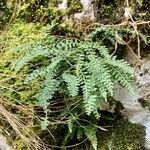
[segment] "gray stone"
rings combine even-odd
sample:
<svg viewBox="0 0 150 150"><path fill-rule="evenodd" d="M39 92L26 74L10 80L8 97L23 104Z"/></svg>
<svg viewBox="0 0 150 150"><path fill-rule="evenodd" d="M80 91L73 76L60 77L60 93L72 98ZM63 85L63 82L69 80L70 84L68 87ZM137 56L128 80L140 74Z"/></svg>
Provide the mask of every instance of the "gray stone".
<svg viewBox="0 0 150 150"><path fill-rule="evenodd" d="M6 138L4 136L0 136L0 150L12 150L8 144L7 145Z"/></svg>
<svg viewBox="0 0 150 150"><path fill-rule="evenodd" d="M130 122L134 123L139 124L145 127L146 134L145 139L145 147L146 149L150 149L150 112L148 108L149 107L142 107L141 102L140 104L139 99L143 99L149 95L150 93L150 60L145 61L139 70L135 75L135 81L132 85L138 88L135 88L135 93L133 94L129 93L126 88L122 87L119 85L116 86L114 93L114 99L121 102L125 110L125 111L124 115L127 117Z"/></svg>
<svg viewBox="0 0 150 150"><path fill-rule="evenodd" d="M83 19L94 20L95 19L93 6L92 2L93 4L93 0L80 0L80 1L83 6L83 11L80 13L76 13L74 16L75 19L79 19L79 20Z"/></svg>
<svg viewBox="0 0 150 150"><path fill-rule="evenodd" d="M95 0L80 0L80 1L83 6L83 11L80 13L76 13L74 14L74 18L80 20L84 19L93 20L95 19L93 5L93 1ZM58 6L59 9L63 9L63 10L67 9L67 6L68 0L62 0L64 1L60 4Z"/></svg>

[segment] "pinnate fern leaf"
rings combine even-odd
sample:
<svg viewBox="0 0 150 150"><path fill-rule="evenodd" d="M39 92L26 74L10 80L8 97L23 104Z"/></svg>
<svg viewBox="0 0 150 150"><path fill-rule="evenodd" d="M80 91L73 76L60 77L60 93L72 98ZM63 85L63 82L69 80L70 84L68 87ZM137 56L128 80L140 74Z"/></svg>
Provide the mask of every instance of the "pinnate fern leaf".
<svg viewBox="0 0 150 150"><path fill-rule="evenodd" d="M45 77L47 73L51 70L55 71L53 70L55 70L57 65L61 60L60 58L53 58L51 63L47 66L39 68L40 69L33 70L33 72L28 75L25 79L24 83L26 83L26 84L34 80L39 77Z"/></svg>
<svg viewBox="0 0 150 150"><path fill-rule="evenodd" d="M64 80L67 84L67 86L70 96L72 96L73 97L78 95L79 87L79 79L74 75L70 74L66 73L68 74L63 74L62 76Z"/></svg>
<svg viewBox="0 0 150 150"><path fill-rule="evenodd" d="M96 134L97 130L95 127L88 125L90 126L86 126L84 129L84 132L87 137L90 141L92 145L92 147L95 149L93 150L97 150L97 138Z"/></svg>
<svg viewBox="0 0 150 150"><path fill-rule="evenodd" d="M44 82L43 87L39 92L37 96L37 99L40 105L44 107L42 108L45 108L46 110L48 103L48 102L51 98L52 100L53 95L57 89L58 83L59 82L55 79L54 78L52 73L50 72L48 72L46 78Z"/></svg>

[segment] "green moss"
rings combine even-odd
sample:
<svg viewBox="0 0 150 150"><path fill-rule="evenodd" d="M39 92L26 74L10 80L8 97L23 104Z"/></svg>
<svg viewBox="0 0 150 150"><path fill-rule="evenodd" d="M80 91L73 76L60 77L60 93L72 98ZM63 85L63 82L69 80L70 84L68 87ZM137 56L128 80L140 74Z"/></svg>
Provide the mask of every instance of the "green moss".
<svg viewBox="0 0 150 150"><path fill-rule="evenodd" d="M24 142L20 139L18 140L16 140L13 144L17 149L18 150L24 150L28 148L26 147Z"/></svg>
<svg viewBox="0 0 150 150"><path fill-rule="evenodd" d="M69 15L79 12L81 12L83 8L82 3L81 5L80 0L68 0L68 2L67 6L68 4L67 13Z"/></svg>
<svg viewBox="0 0 150 150"><path fill-rule="evenodd" d="M6 3L8 3L7 0L3 1L4 0L0 0L0 29L1 31L4 27L5 28L6 25L9 21L13 13L14 7L12 8L13 7L10 8L8 4Z"/></svg>
<svg viewBox="0 0 150 150"><path fill-rule="evenodd" d="M136 124L133 124L123 119L121 119L113 123L113 128L108 128L108 131L99 131L98 134L98 150L147 150L144 148L145 136L145 132L143 127ZM89 150L93 150L92 146L91 146L89 141L86 141L86 142L76 147L72 148L72 150L85 150L85 149Z"/></svg>
<svg viewBox="0 0 150 150"><path fill-rule="evenodd" d="M150 5L150 1L148 0L140 0L136 2L133 0L131 2L131 6L134 13L133 14L135 20L149 20L150 16L149 9Z"/></svg>
<svg viewBox="0 0 150 150"><path fill-rule="evenodd" d="M144 128L138 125L129 123L130 122L126 122L122 120L120 121L118 121L118 122L115 126L113 131L115 136L113 138L114 147L116 147L116 150L118 149L118 150L122 149L123 150L139 150L144 149L144 134L145 136Z"/></svg>
<svg viewBox="0 0 150 150"><path fill-rule="evenodd" d="M36 92L38 90L37 86L38 87L37 83L34 83L30 86L24 84L23 81L26 75L26 74L29 70L29 66L25 67L20 74L13 71L13 66L9 64L11 64L12 60L16 59L19 55L16 52L15 56L10 50L14 48L19 45L26 45L26 43L31 43L35 41L36 40L40 40L43 36L39 30L43 27L38 23L28 23L28 24L19 20L14 24L11 24L8 30L2 33L0 36L1 45L2 45L4 49L2 53L0 53L1 54L0 65L0 77L1 81L0 88L1 88L0 92L0 96L3 97L7 98L14 101L19 101L27 104L30 103L35 103L35 99L33 96Z"/></svg>
<svg viewBox="0 0 150 150"><path fill-rule="evenodd" d="M113 129L107 132L100 132L99 135L99 144L98 149L101 150L109 150L110 147L113 150L144 150L144 139L145 133L143 127L140 126L135 124L130 123L124 120L120 120L115 123Z"/></svg>
<svg viewBox="0 0 150 150"><path fill-rule="evenodd" d="M111 24L112 23L116 23L120 22L123 18L122 17L124 9L124 1L118 0L103 0L101 1L97 0L94 7L96 15L97 21L99 21L105 24L107 23Z"/></svg>

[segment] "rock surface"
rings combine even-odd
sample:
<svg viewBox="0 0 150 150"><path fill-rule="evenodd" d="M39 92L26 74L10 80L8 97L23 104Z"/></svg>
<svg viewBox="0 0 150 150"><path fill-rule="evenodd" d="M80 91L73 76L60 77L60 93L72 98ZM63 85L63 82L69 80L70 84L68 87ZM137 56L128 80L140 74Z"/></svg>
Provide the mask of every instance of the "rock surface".
<svg viewBox="0 0 150 150"><path fill-rule="evenodd" d="M74 16L75 19L80 19L78 20L85 19L94 20L95 19L93 6L92 2L93 4L93 0L80 0L80 1L83 6L83 11L80 13L76 13Z"/></svg>
<svg viewBox="0 0 150 150"><path fill-rule="evenodd" d="M83 9L81 13L76 13L74 14L74 18L80 20L84 19L93 20L95 19L94 13L93 2L95 0L80 0L80 2L83 6ZM62 0L64 1L60 4L58 6L59 9L63 9L63 10L67 9L67 6L68 0Z"/></svg>
<svg viewBox="0 0 150 150"><path fill-rule="evenodd" d="M115 90L114 95L114 99L121 102L124 108L125 108L125 112L123 114L128 118L130 122L134 123L139 124L145 127L146 134L145 139L145 147L146 149L150 149L150 109L149 111L148 107L144 107L142 106L141 101L147 100L148 102L149 103L150 103L150 99L148 98L150 94L150 60L147 60L146 63L145 61L137 73L136 71L135 78L136 78L135 83L132 84L137 87L134 94L129 93L126 89L118 85ZM140 101L138 100L142 100Z"/></svg>
<svg viewBox="0 0 150 150"><path fill-rule="evenodd" d="M6 138L2 136L0 136L0 150L12 150L9 146L6 141Z"/></svg>
<svg viewBox="0 0 150 150"><path fill-rule="evenodd" d="M64 11L67 7L67 4L68 0L62 0L64 1L60 4L58 6L59 9L64 9Z"/></svg>

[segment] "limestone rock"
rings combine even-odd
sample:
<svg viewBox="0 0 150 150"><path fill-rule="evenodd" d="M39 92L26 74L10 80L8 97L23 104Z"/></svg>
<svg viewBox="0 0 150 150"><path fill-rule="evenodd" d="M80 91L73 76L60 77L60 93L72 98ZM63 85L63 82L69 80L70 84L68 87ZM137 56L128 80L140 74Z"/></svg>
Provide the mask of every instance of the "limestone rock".
<svg viewBox="0 0 150 150"><path fill-rule="evenodd" d="M7 145L6 138L2 136L0 136L0 137L0 150L12 150L8 144Z"/></svg>
<svg viewBox="0 0 150 150"><path fill-rule="evenodd" d="M83 6L83 11L80 13L76 13L74 14L74 18L80 20L84 19L93 20L95 19L94 13L93 2L95 0L80 0L80 2ZM65 10L67 9L67 6L68 0L63 0L63 2L57 6L59 7L57 8Z"/></svg>
<svg viewBox="0 0 150 150"><path fill-rule="evenodd" d="M133 123L139 124L145 127L146 134L145 139L145 147L148 149L150 149L150 112L148 108L149 107L143 107L139 100L140 99L142 99L150 94L150 60L147 60L141 67L141 68L137 73L136 71L135 79L136 79L133 85L137 87L134 94L129 93L125 88L118 85L116 87L114 94L114 99L121 102L126 112L125 114L129 121L130 121Z"/></svg>
<svg viewBox="0 0 150 150"><path fill-rule="evenodd" d="M85 19L94 20L95 19L93 6L92 2L93 4L93 0L82 0L80 1L83 6L83 11L80 13L76 13L74 16L75 19L79 19L79 20L83 19L87 18Z"/></svg>

